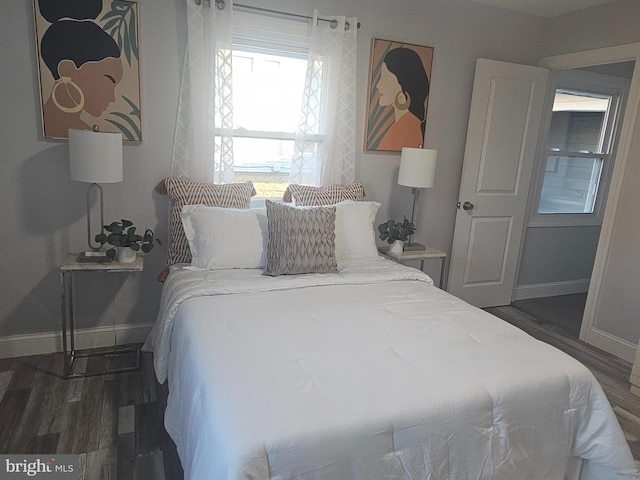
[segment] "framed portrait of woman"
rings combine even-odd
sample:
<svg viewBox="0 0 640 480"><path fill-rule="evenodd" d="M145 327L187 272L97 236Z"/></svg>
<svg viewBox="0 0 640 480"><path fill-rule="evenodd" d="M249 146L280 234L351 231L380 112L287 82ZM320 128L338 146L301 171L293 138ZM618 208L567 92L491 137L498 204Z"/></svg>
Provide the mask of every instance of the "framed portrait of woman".
<svg viewBox="0 0 640 480"><path fill-rule="evenodd" d="M373 38L371 48L367 107L365 133L365 150L376 151L400 152L403 147L418 147L424 144L428 103L432 66L433 48L424 46Z"/></svg>
<svg viewBox="0 0 640 480"><path fill-rule="evenodd" d="M121 0L87 0L79 1L57 0L34 0L34 10L43 133L45 138L68 138L68 129L93 129L96 125L100 131L122 133L124 141L142 141L142 122L139 65L138 14L136 2Z"/></svg>

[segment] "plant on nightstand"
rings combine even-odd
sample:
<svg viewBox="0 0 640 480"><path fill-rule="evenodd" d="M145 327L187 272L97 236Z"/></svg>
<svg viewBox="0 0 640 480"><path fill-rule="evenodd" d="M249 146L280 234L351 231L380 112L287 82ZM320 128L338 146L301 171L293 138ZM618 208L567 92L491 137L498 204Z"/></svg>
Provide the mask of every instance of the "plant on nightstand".
<svg viewBox="0 0 640 480"><path fill-rule="evenodd" d="M390 244L389 251L392 253L402 253L404 244L415 231L415 227L413 223L408 220L405 216L403 222L397 222L392 219L378 226L379 236L380 239Z"/></svg>
<svg viewBox="0 0 640 480"><path fill-rule="evenodd" d="M155 242L161 245L161 240L156 239L153 231L147 228L142 235L136 233L136 228L130 220L123 219L120 221L115 221L108 225L104 225L104 230L109 233L101 233L95 236L95 241L103 245L106 243L114 247L107 250L106 255L112 259L118 255L118 261L123 262L131 262L135 261L136 254L139 250L144 253L149 253L154 247Z"/></svg>

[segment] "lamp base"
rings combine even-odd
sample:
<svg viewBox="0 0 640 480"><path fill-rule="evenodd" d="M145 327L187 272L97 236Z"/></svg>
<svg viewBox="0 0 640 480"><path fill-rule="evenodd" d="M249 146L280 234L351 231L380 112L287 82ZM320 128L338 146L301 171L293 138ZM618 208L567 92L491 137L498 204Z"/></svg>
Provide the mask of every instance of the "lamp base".
<svg viewBox="0 0 640 480"><path fill-rule="evenodd" d="M113 259L105 254L105 252L95 251L86 251L80 253L76 258L76 262L87 263L97 263L112 262Z"/></svg>
<svg viewBox="0 0 640 480"><path fill-rule="evenodd" d="M425 250L426 248L425 246L419 243L413 242L411 243L405 243L403 249L405 251L416 251Z"/></svg>

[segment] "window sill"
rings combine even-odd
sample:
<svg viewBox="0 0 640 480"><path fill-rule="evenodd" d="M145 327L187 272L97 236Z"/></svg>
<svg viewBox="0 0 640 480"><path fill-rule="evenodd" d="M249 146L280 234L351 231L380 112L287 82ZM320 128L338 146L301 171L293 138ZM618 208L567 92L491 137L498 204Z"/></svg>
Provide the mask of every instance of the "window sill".
<svg viewBox="0 0 640 480"><path fill-rule="evenodd" d="M600 226L602 226L602 218L594 214L548 214L546 215L537 215L530 220L527 225L527 228L562 227Z"/></svg>

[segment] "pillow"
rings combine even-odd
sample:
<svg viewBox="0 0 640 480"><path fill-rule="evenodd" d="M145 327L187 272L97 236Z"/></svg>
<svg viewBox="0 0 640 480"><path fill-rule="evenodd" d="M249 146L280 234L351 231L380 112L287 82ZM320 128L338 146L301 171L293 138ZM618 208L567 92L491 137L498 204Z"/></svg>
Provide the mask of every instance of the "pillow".
<svg viewBox="0 0 640 480"><path fill-rule="evenodd" d="M199 204L211 206L237 208L249 208L251 197L256 194L252 182L221 184L196 183L182 178L164 178L155 189L158 193L168 195L172 203L170 213L168 257L168 265L191 262L191 255L180 216L183 206Z"/></svg>
<svg viewBox="0 0 640 480"><path fill-rule="evenodd" d="M268 223L268 237L267 262L264 274L272 276L309 273L324 273L337 272L337 265L335 255L335 229L336 207L298 208L265 200Z"/></svg>
<svg viewBox="0 0 640 480"><path fill-rule="evenodd" d="M283 201L289 203L293 201L294 205L299 206L309 206L332 205L345 200L362 200L365 195L364 189L362 183L358 181L346 186L336 185L330 185L322 187L294 184L289 185L283 196Z"/></svg>
<svg viewBox="0 0 640 480"><path fill-rule="evenodd" d="M266 208L250 209L243 209L211 207L200 205L185 205L182 210L181 215L182 222L192 257L191 265L202 268L210 269L243 268L264 268L266 261L266 251L268 234Z"/></svg>
<svg viewBox="0 0 640 480"><path fill-rule="evenodd" d="M377 202L362 201L358 202L349 200L336 204L335 251L337 262L362 259L377 258L378 254L376 243L376 233L374 229L375 216L381 204Z"/></svg>

